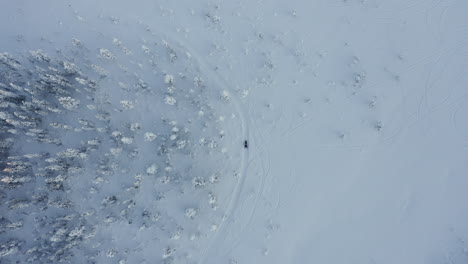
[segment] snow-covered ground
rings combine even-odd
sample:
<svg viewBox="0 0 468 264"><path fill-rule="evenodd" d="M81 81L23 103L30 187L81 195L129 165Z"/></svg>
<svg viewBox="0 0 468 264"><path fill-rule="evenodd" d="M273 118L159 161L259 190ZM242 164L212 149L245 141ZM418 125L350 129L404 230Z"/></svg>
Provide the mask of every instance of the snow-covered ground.
<svg viewBox="0 0 468 264"><path fill-rule="evenodd" d="M468 263L468 81L468 2L460 0L430 0L192 1L90 1L5 1L0 1L0 263L198 263L202 264L299 263L433 264L440 263Z"/></svg>

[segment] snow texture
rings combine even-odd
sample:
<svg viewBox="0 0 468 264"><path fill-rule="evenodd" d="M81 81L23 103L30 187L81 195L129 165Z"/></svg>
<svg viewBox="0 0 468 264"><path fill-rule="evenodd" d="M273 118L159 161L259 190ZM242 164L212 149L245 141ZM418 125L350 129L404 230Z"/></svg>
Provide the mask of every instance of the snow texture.
<svg viewBox="0 0 468 264"><path fill-rule="evenodd" d="M141 264L158 263L213 264L287 263L454 264L468 263L468 177L468 74L467 2L462 0L385 0L197 1L184 0L98 1L84 0L4 1L0 9L0 236L0 263L98 263Z"/></svg>

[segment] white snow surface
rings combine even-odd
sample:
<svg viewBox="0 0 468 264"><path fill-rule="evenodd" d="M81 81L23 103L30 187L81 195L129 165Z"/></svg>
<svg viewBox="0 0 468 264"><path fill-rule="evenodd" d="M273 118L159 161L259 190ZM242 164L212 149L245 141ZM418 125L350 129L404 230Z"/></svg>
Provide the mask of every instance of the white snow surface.
<svg viewBox="0 0 468 264"><path fill-rule="evenodd" d="M461 0L316 0L152 1L80 0L12 1L0 0L0 155L0 263L169 263L230 264L271 263L460 264L468 262L468 111L468 2Z"/></svg>

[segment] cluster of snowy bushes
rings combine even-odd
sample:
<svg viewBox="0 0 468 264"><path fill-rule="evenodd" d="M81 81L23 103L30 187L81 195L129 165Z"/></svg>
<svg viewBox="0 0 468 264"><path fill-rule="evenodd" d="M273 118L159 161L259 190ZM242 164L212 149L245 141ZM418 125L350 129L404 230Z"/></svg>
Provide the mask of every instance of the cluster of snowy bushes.
<svg viewBox="0 0 468 264"><path fill-rule="evenodd" d="M225 89L217 86L182 46L169 42L141 26L136 26L117 37L108 29L93 33L96 39L82 40L76 36L85 35L83 30L59 37L66 46L58 48L47 41L33 42L23 46L39 46L34 50L7 50L0 54L0 194L2 215L0 219L0 257L4 263L148 263L171 262L178 259L191 260L224 216L222 210L217 210L219 201L227 203L229 196L219 184L228 186L236 183L235 174L239 166L241 147L240 139L237 151L232 143L242 136L240 121Z"/></svg>

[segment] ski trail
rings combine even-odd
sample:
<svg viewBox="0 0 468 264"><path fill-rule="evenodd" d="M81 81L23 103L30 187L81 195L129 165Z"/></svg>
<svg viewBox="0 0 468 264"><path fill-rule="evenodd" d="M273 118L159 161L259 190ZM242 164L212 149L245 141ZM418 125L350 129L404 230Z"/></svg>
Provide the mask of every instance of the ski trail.
<svg viewBox="0 0 468 264"><path fill-rule="evenodd" d="M238 204L239 210L237 213L241 212L240 216L241 216L243 220L239 227L236 230L236 238L230 243L228 248L220 254L225 257L228 257L237 246L241 243L242 239L248 232L252 230L252 226L256 215L258 216L259 203L262 195L265 193L266 183L270 176L271 177L270 173L271 163L270 155L263 142L265 142L265 137L255 122L252 122L252 130L251 132L252 142L255 143L257 153L249 161L249 165L257 161L257 157L264 156L265 158L260 158L258 162L260 173L256 173L254 177L262 177L255 182L258 187L253 191L249 191L246 198L243 198L243 203ZM244 208L242 205L249 202L252 198L251 208L247 208L244 212Z"/></svg>
<svg viewBox="0 0 468 264"><path fill-rule="evenodd" d="M234 188L233 194L227 207L225 216L219 224L218 229L211 240L211 241L202 253L199 263L207 263L207 257L211 255L207 253L215 245L220 238L220 234L226 232L227 225L226 224L226 220L231 219L234 211L237 206L238 206L241 192L244 186L245 180L247 175L247 171L249 164L249 152L246 148L242 153L240 168L239 178L237 184ZM236 96L232 96L231 98L236 109L239 115L241 121L243 138L248 140L249 136L249 128L245 121L245 114L241 107L238 99ZM222 86L227 88L227 90L231 92L232 95L235 95L233 89L222 80L220 76L215 72L211 72L214 74L211 76L215 81L217 83L222 84ZM206 65L201 61L197 61L197 64L201 67L204 72L210 72ZM242 147L242 142L239 142L239 147Z"/></svg>
<svg viewBox="0 0 468 264"><path fill-rule="evenodd" d="M166 32L162 32L161 35L165 36L173 43L175 43L180 46L182 50L186 50L191 56L191 58L195 63L194 67L198 67L201 72L207 74L214 83L224 88L231 93L230 99L232 102L238 115L242 128L242 134L244 139L248 140L249 128L245 120L246 116L241 106L241 103L235 92L231 87L215 70L206 63L200 59L201 57L198 53L192 50L183 44L170 34ZM248 149L242 150L239 178L227 207L225 215L222 220L218 225L218 229L214 235L206 248L202 250L200 259L197 263L207 263L210 249L216 244L220 238L220 234L226 232L226 220L231 219L232 213L239 203L240 195L244 185L248 167L249 153ZM242 143L244 142L239 142L239 148L243 148Z"/></svg>

